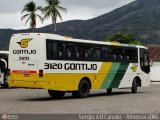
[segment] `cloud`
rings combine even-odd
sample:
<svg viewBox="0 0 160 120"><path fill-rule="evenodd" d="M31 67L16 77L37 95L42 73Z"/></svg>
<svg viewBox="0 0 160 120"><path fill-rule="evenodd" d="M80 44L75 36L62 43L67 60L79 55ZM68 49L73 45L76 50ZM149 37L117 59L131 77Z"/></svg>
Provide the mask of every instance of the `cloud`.
<svg viewBox="0 0 160 120"><path fill-rule="evenodd" d="M83 20L93 18L113 10L115 9L131 2L135 0L60 0L61 4L59 4L63 7L67 8L67 13L65 13L61 12L62 16L64 21L76 19L81 19ZM30 1L34 1L37 5L38 6L45 6L45 0L1 0L0 3L0 22L1 20L0 28L12 28L17 29L24 28L28 28L29 24L28 26L24 26L24 23L26 22L21 22L21 10L23 9L24 5ZM38 19L37 23L37 27L45 26L46 25L51 23L51 21L50 19L46 21L42 25ZM58 20L59 22L61 21L59 20Z"/></svg>
<svg viewBox="0 0 160 120"><path fill-rule="evenodd" d="M1 0L0 2L0 6L1 10L0 8L0 13L6 14L7 12L7 14L10 13L16 13L22 10L25 4L29 2L29 1L33 1L31 0ZM44 4L44 0L32 0L38 5L43 5Z"/></svg>

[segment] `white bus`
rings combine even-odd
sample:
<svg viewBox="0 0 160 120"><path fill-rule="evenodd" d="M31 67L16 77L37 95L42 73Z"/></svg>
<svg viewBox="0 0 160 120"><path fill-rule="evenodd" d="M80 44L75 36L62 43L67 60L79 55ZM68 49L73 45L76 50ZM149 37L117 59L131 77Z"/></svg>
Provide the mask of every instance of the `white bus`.
<svg viewBox="0 0 160 120"><path fill-rule="evenodd" d="M39 33L28 33L26 34L14 34L11 39L10 43L9 52L9 70L10 68L9 85L10 87L27 88L38 88L47 89L50 96L57 98L60 98L64 96L65 92L71 92L74 97L79 97L84 98L89 96L90 89L107 89L108 94L112 93L112 88L131 88L132 92L135 93L137 92L137 87L145 87L150 85L150 81L149 74L150 70L149 61L149 57L147 48L141 46L107 42L100 42L96 41L67 38L59 35Z"/></svg>
<svg viewBox="0 0 160 120"><path fill-rule="evenodd" d="M9 51L0 51L0 86L4 87L2 88L7 88L8 86L7 78L8 74L7 76L8 66L8 57Z"/></svg>

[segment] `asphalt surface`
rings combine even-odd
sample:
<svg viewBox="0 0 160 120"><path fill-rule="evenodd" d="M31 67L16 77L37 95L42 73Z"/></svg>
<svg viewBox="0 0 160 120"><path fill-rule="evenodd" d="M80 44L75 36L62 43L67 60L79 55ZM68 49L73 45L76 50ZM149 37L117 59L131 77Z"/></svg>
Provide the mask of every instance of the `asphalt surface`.
<svg viewBox="0 0 160 120"><path fill-rule="evenodd" d="M89 97L85 99L77 99L72 97L70 93L64 95L66 96L63 99L57 100L52 99L48 94L47 90L38 89L1 89L0 87L0 114L4 113L17 114L81 114L108 113L133 113L160 113L160 85L152 85L151 83L151 86L146 88L139 88L138 90L139 92L135 94L131 94L130 89L113 89L113 94L108 96L105 90L92 91Z"/></svg>

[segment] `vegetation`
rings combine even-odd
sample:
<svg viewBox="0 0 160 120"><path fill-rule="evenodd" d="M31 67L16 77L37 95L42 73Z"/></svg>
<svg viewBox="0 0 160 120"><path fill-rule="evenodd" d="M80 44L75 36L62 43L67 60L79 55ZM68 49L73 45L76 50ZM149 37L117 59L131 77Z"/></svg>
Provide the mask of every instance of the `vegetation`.
<svg viewBox="0 0 160 120"><path fill-rule="evenodd" d="M107 40L108 41L117 42L121 43L128 44L143 45L139 42L141 41L139 41L131 35L126 33L124 33L118 32L110 36Z"/></svg>
<svg viewBox="0 0 160 120"><path fill-rule="evenodd" d="M40 17L38 18L42 21L50 17L52 18L52 25L54 29L55 32L56 30L56 25L58 16L62 21L62 17L60 13L60 9L62 11L67 11L67 9L63 7L62 7L58 4L60 4L60 1L58 0L45 0L47 4L47 6L43 8L40 6L37 7L35 3L32 1L26 4L23 9L21 13L23 14L25 12L27 13L23 15L21 19L22 20L24 20L27 16L27 19L25 25L29 22L27 21L30 21L30 27L34 33L36 26L36 17ZM39 10L44 13L44 17L42 18L39 14L35 13Z"/></svg>
<svg viewBox="0 0 160 120"><path fill-rule="evenodd" d="M27 21L30 21L30 27L34 33L36 26L36 20L37 16L42 22L43 18L38 14L37 15L37 11L41 10L43 9L39 6L37 7L35 3L32 1L28 3L24 6L24 7L21 13L23 14L25 11L25 13L21 18L21 20L25 20L23 19L27 18L25 25L29 22Z"/></svg>
<svg viewBox="0 0 160 120"><path fill-rule="evenodd" d="M58 4L60 4L60 1L58 0L45 0L47 4L47 6L43 8L43 12L45 15L44 16L44 20L49 18L50 16L52 19L52 25L54 29L55 33L56 31L56 26L58 16L62 21L62 17L59 10L66 11L67 11L67 9L63 7L62 7Z"/></svg>

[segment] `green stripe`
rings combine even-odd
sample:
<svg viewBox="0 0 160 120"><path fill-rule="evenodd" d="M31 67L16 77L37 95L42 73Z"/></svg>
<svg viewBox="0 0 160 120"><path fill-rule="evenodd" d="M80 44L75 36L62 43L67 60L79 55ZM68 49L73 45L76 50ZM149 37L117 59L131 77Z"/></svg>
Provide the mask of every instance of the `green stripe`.
<svg viewBox="0 0 160 120"><path fill-rule="evenodd" d="M112 83L111 83L109 88L118 88L120 83L124 76L124 75L126 72L129 65L129 63L121 63L117 72L113 80L112 79Z"/></svg>
<svg viewBox="0 0 160 120"><path fill-rule="evenodd" d="M112 82L113 81L116 74L119 68L120 64L121 63L113 63L110 69L108 74L106 75L105 80L104 80L102 85L101 86L102 89L107 88L109 88Z"/></svg>
<svg viewBox="0 0 160 120"><path fill-rule="evenodd" d="M102 89L109 88L118 88L121 80L122 80L124 75L126 72L129 65L129 63L113 63L111 69L110 69L108 74L106 75L105 80L104 80L102 85L101 86Z"/></svg>

